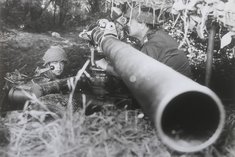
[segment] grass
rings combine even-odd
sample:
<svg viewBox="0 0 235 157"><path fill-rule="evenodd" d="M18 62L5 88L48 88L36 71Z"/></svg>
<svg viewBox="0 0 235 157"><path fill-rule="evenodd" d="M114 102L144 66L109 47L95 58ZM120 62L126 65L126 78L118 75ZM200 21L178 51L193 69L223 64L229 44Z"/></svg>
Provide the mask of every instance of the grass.
<svg viewBox="0 0 235 157"><path fill-rule="evenodd" d="M148 118L137 118L141 110L128 110L124 108L117 108L112 104L106 104L101 112L97 112L89 116L85 115L85 105L88 103L83 101L82 105L84 106L75 112L71 111L72 104L64 109L61 116L56 116L54 112L50 112L50 106L47 108L43 101L40 101L34 109L28 109L27 107L22 111L18 111L10 112L4 121L9 130L10 143L5 147L0 147L0 152L1 156L34 157L63 157L121 157L119 156L128 157L151 157L155 156L164 157L228 157L234 157L235 138L234 129L234 110L229 108L230 112L227 117L227 123L223 134L217 145L213 145L200 152L192 154L181 154L173 151L165 147L158 138L155 130Z"/></svg>
<svg viewBox="0 0 235 157"><path fill-rule="evenodd" d="M137 119L137 110L132 110L130 111L122 109L116 109L112 105L105 108L102 112L96 113L90 116L85 116L84 110L79 110L78 112L72 113L73 119L69 118L65 112L62 118L59 118L52 121L45 120L51 113L44 111L39 111L33 110L29 111L17 112L7 117L5 125L7 125L10 131L10 142L5 153L11 156L17 156L32 157L41 156L39 157L48 156L54 157L63 156L67 156L71 157L76 156L96 156L100 157L107 156L152 156L155 154L166 154L168 153L165 147L160 142L155 134L155 130L151 126L145 119Z"/></svg>
<svg viewBox="0 0 235 157"><path fill-rule="evenodd" d="M87 103L83 100L81 104L80 103L81 109L76 112L73 112L73 108L72 99L77 81L86 68L89 62L86 62L82 69L78 72L75 80L71 81L72 92L67 96L68 103L66 109L61 109L61 104L57 102L57 112L51 112L51 107L56 104L50 104L46 105L44 101L40 101L33 95L28 95L33 103L31 106L27 102L22 112L11 112L5 119L5 124L9 130L10 138L8 146L1 151L4 155L8 156L41 157L48 156L53 157L66 156L70 157L77 156L85 156L90 157L94 156L99 157L108 156L154 156L154 154L163 154L169 156L169 153L155 135L155 131L150 123L144 119L137 118L139 110L128 110L115 108L112 104L106 104L101 112L95 113L89 116L85 116L85 110Z"/></svg>

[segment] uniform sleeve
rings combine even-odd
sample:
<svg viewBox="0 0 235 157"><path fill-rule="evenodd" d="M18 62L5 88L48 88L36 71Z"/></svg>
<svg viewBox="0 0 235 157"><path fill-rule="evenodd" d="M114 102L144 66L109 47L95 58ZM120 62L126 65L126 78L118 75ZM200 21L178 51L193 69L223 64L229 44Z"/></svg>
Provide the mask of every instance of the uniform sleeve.
<svg viewBox="0 0 235 157"><path fill-rule="evenodd" d="M144 45L141 50L141 52L142 52L151 57L159 61L161 61L160 55L161 56L162 49L153 44L149 43L145 45Z"/></svg>

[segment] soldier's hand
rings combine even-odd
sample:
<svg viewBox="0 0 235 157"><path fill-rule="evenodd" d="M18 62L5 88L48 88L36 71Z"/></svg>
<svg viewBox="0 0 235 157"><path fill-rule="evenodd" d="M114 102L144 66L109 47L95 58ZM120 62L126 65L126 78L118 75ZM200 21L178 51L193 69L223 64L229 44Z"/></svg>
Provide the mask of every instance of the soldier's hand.
<svg viewBox="0 0 235 157"><path fill-rule="evenodd" d="M108 64L108 63L104 58L102 59L101 59L97 61L95 61L95 62L97 66L98 67L104 70L107 70Z"/></svg>

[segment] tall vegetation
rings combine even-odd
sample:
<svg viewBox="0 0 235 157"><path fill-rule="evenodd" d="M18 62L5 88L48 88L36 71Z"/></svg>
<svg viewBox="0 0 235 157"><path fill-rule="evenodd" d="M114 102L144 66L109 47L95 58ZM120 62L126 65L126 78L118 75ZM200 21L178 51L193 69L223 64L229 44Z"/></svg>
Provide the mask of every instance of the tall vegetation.
<svg viewBox="0 0 235 157"><path fill-rule="evenodd" d="M22 28L33 31L40 32L52 29L65 27L66 28L69 26L77 26L86 24L86 21L92 19L94 13L102 11L104 10L100 8L104 5L105 1L93 0L0 0L1 8L1 12L0 17L8 26L12 26L18 28Z"/></svg>
<svg viewBox="0 0 235 157"><path fill-rule="evenodd" d="M203 84L211 81L211 87L218 91L224 91L218 94L226 93L232 96L235 92L234 88L235 84L234 79L235 73L235 49L234 45L235 27L235 12L233 8L235 7L235 0L160 0L105 0L113 6L125 5L129 7L150 7L158 13L156 19L163 28L180 43L179 48L185 50L192 66L195 80ZM214 41L209 41L209 36L213 35L210 39Z"/></svg>

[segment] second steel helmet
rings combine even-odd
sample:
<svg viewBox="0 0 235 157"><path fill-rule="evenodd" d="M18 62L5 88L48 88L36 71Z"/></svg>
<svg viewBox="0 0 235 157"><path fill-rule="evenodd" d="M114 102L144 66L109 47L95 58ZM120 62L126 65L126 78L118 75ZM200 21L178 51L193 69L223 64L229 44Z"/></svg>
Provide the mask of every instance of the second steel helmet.
<svg viewBox="0 0 235 157"><path fill-rule="evenodd" d="M44 65L48 64L50 62L60 61L64 61L67 62L68 60L67 56L64 50L59 46L51 46L45 53L43 57Z"/></svg>
<svg viewBox="0 0 235 157"><path fill-rule="evenodd" d="M132 19L130 18L135 18L138 22L150 24L156 24L157 22L157 18L155 11L151 8L142 8L136 7L134 8L128 8L128 9L124 15L124 17L128 18Z"/></svg>

